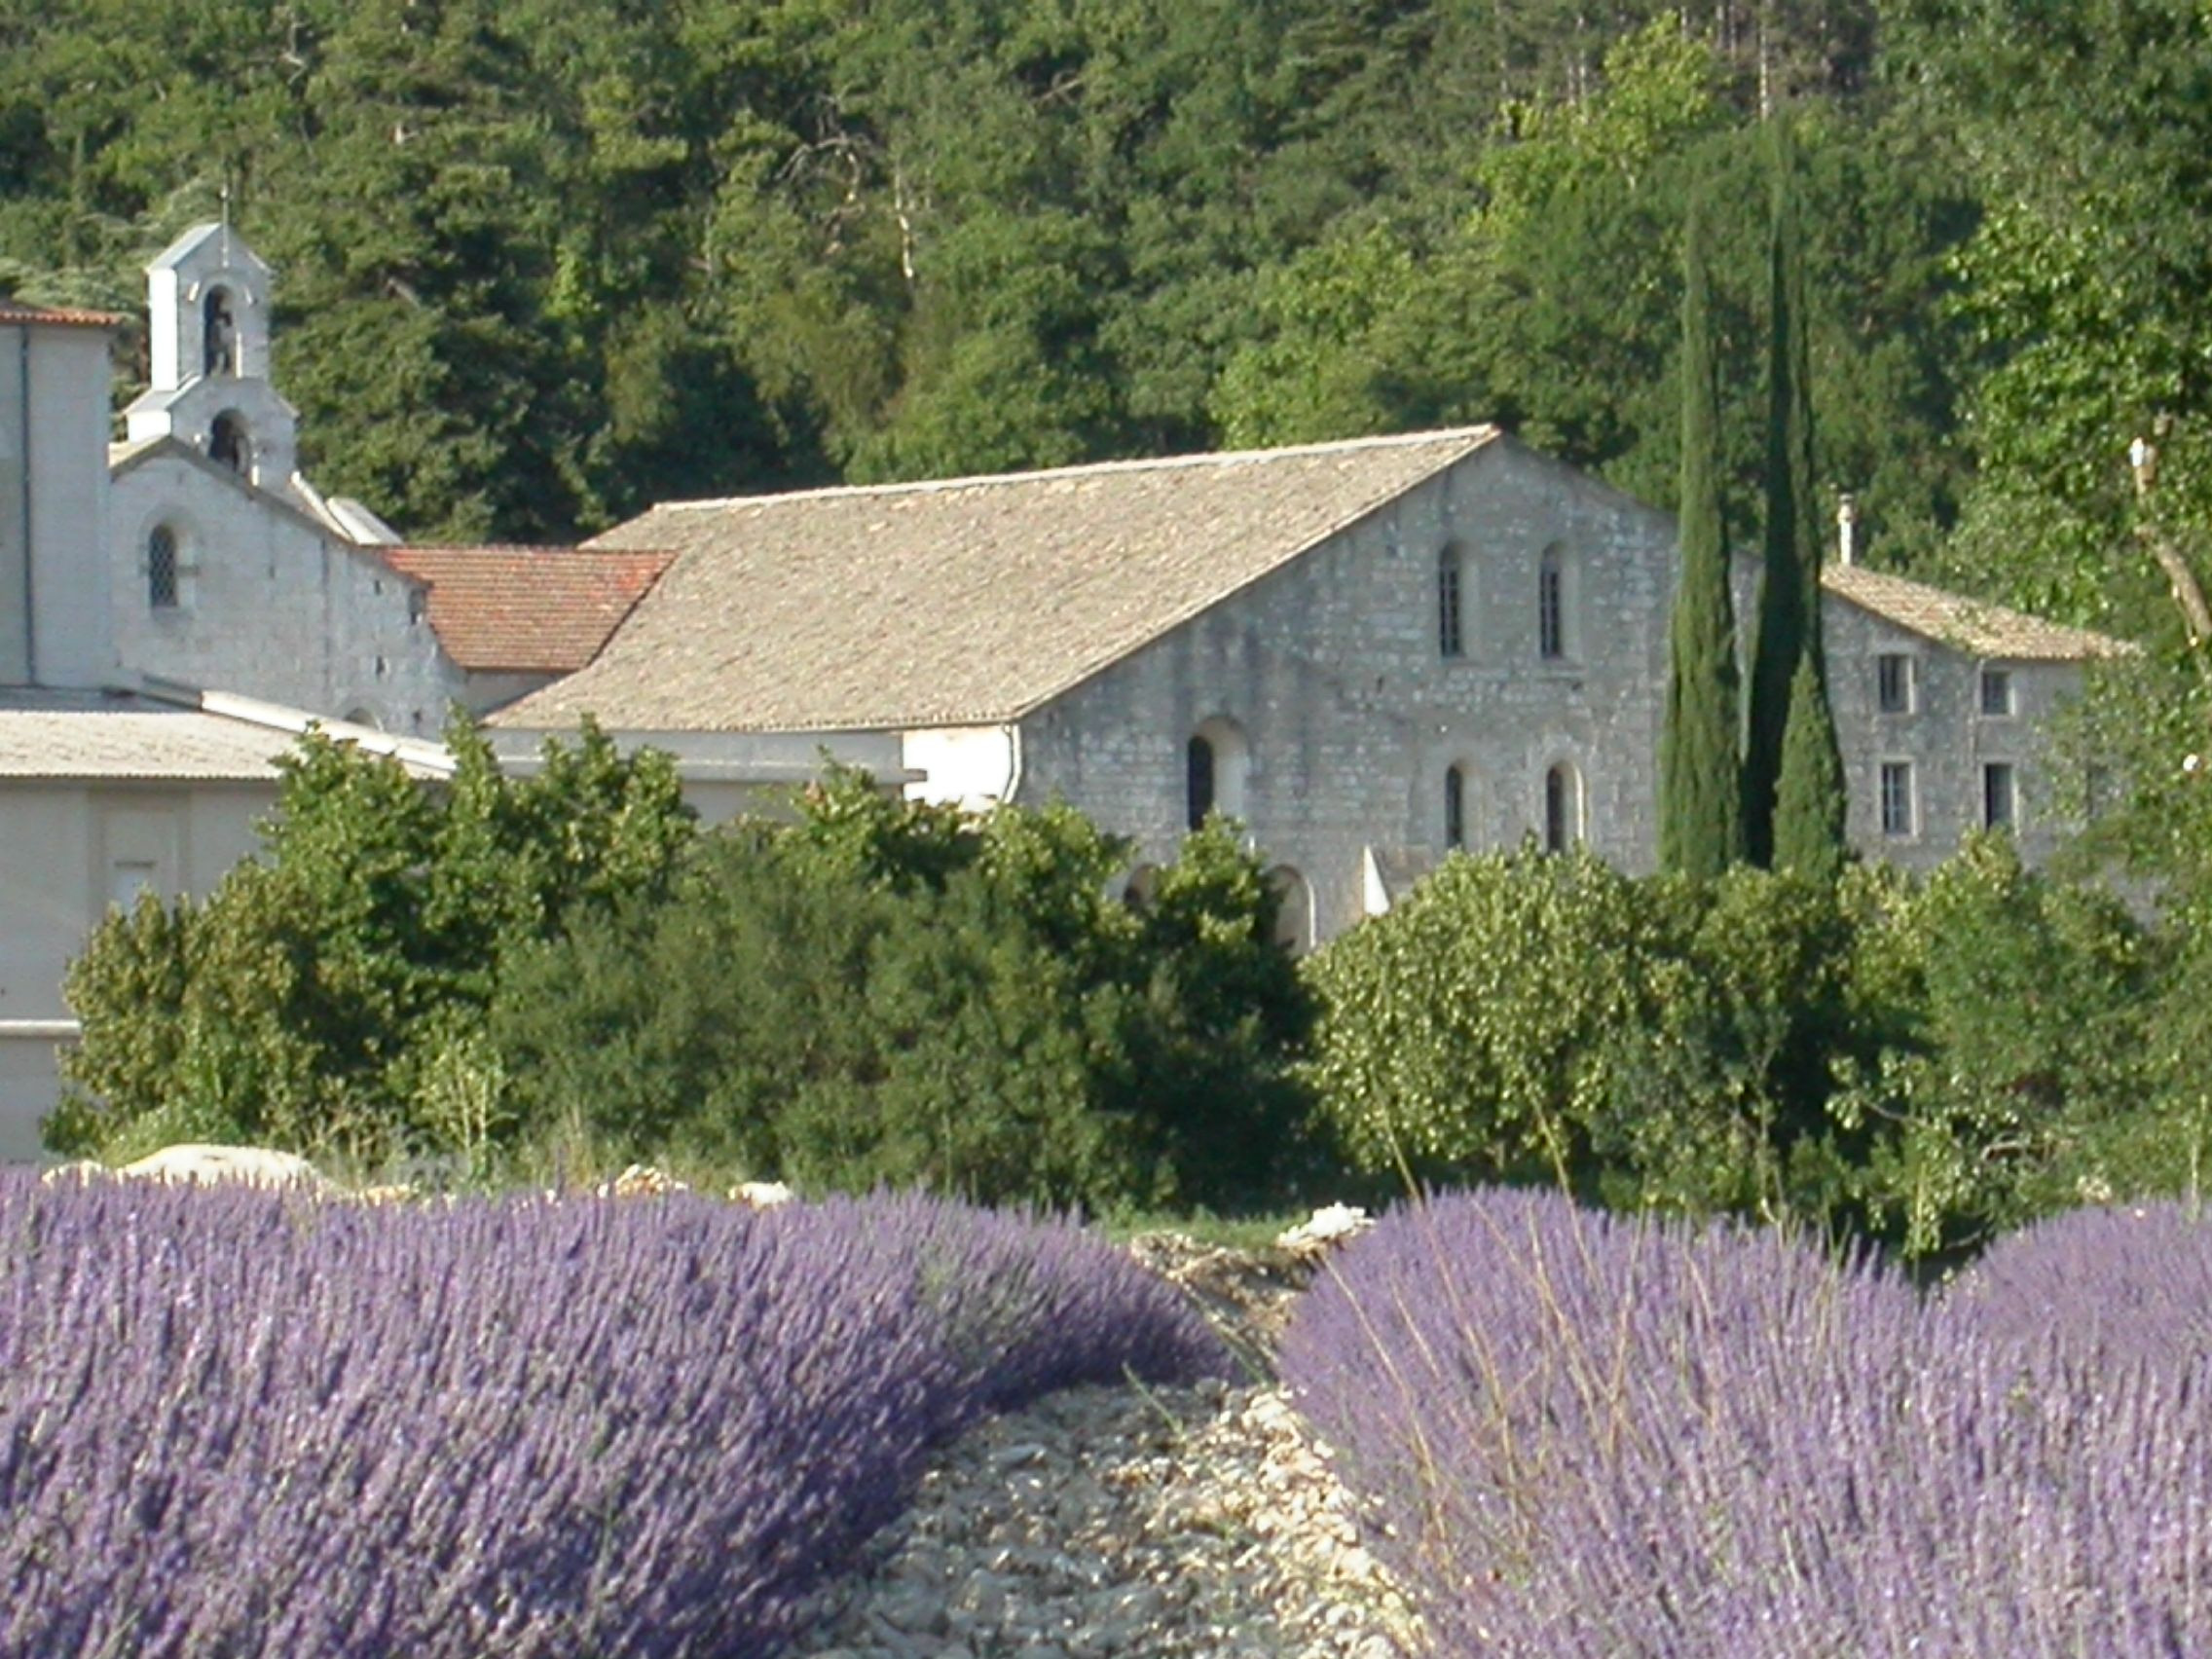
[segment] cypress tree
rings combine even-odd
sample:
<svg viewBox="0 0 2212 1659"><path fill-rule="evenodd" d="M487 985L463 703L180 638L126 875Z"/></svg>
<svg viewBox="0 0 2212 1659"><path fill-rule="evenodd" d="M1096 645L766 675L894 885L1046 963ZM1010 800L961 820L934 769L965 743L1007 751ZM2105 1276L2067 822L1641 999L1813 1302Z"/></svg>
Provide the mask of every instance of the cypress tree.
<svg viewBox="0 0 2212 1659"><path fill-rule="evenodd" d="M1813 433L1802 243L1795 203L1795 151L1785 117L1773 121L1774 189L1769 250L1769 384L1763 570L1751 686L1744 773L1745 832L1750 857L1763 866L1773 861L1776 794L1799 657L1821 654L1820 599L1821 528L1814 483ZM1825 695L1809 707L1827 719ZM1816 682L1825 682L1816 665Z"/></svg>
<svg viewBox="0 0 2212 1659"><path fill-rule="evenodd" d="M1772 866L1830 884L1841 871L1845 849L1845 793L1841 758L1827 699L1823 663L1817 652L1802 652L1793 680L1774 814Z"/></svg>
<svg viewBox="0 0 2212 1659"><path fill-rule="evenodd" d="M1671 625L1668 697L1660 750L1660 859L1662 867L1708 879L1744 858L1739 739L1741 716L1733 605L1720 495L1721 466L1716 378L1711 338L1704 206L1693 201L1685 232L1681 363L1682 390L1682 447L1679 502L1679 568Z"/></svg>

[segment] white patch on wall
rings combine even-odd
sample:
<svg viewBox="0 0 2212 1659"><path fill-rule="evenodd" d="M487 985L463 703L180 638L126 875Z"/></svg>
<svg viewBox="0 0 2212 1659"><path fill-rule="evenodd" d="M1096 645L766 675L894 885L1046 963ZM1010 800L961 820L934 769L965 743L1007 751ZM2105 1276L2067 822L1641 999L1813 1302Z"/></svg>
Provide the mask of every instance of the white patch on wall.
<svg viewBox="0 0 2212 1659"><path fill-rule="evenodd" d="M1010 799L1019 784L1019 740L1017 730L1010 726L989 725L907 731L900 735L903 768L923 775L903 788L907 798L958 805L977 812Z"/></svg>

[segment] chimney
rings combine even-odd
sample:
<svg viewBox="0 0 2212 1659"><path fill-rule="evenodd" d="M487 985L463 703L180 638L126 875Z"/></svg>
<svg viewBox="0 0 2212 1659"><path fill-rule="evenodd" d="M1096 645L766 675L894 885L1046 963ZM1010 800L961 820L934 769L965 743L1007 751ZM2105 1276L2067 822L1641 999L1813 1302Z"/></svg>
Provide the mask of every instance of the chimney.
<svg viewBox="0 0 2212 1659"><path fill-rule="evenodd" d="M1858 518L1854 495L1847 492L1841 495L1837 511L1838 542L1840 563L1847 567L1855 564L1856 548L1855 535Z"/></svg>

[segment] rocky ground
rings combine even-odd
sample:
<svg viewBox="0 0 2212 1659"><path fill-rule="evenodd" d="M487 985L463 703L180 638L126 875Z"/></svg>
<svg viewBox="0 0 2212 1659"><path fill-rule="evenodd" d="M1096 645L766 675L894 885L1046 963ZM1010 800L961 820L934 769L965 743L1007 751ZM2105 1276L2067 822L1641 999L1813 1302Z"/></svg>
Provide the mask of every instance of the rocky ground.
<svg viewBox="0 0 2212 1659"><path fill-rule="evenodd" d="M810 1659L1390 1659L1419 1651L1418 1628L1388 1575L1358 1542L1355 1506L1270 1377L1270 1359L1290 1304L1311 1269L1311 1253L1218 1251L1173 1235L1155 1235L1131 1245L1142 1261L1186 1289L1247 1360L1254 1380L1240 1386L1083 1388L1054 1395L1027 1411L989 1421L948 1450L904 1520L877 1540L878 1554L827 1599L817 1635L798 1649Z"/></svg>

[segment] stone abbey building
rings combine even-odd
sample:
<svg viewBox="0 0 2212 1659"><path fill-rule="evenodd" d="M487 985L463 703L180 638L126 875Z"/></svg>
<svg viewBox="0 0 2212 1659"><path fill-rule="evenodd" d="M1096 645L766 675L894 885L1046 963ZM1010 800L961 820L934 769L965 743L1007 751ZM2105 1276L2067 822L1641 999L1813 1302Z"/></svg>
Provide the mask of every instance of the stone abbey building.
<svg viewBox="0 0 2212 1659"><path fill-rule="evenodd" d="M64 965L107 907L141 892L203 892L246 851L276 788L275 760L312 719L435 777L451 763L434 738L452 706L484 719L502 755L527 766L539 742L592 716L626 742L665 747L709 819L746 808L839 759L917 796L978 805L1064 799L1133 841L1132 890L1210 808L1242 820L1285 898L1285 942L1309 946L1382 909L1453 848L1583 843L1631 870L1655 860L1656 767L1677 547L1673 519L1490 427L944 481L662 504L578 548L413 547L364 504L323 495L299 467L297 419L270 377L272 273L226 225L192 229L148 267L152 379L111 445L110 316L0 303L0 1161L31 1156L54 1092L53 1047L74 1031L59 990ZM1869 856L1933 865L1971 828L2005 823L2037 859L2062 834L2041 722L2118 644L1840 562L1826 571L1824 628L1855 842ZM1748 617L1755 569L1745 564L1738 612Z"/></svg>

